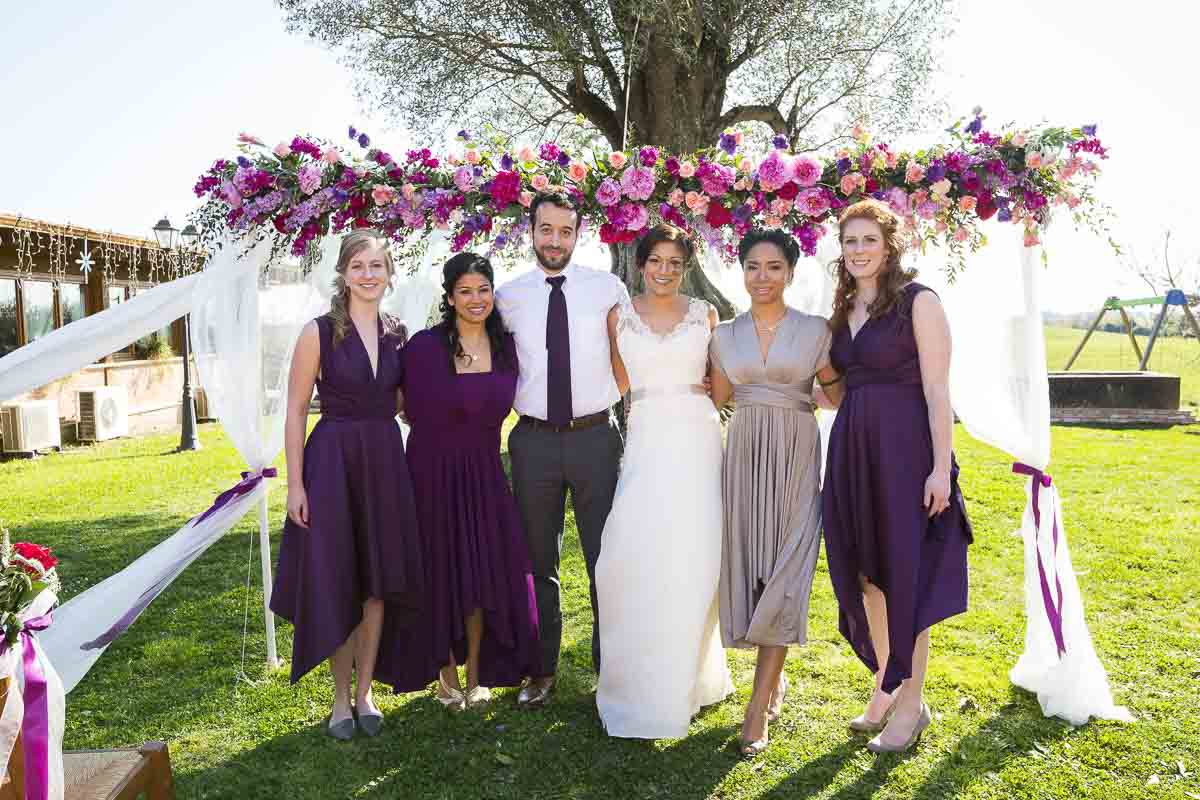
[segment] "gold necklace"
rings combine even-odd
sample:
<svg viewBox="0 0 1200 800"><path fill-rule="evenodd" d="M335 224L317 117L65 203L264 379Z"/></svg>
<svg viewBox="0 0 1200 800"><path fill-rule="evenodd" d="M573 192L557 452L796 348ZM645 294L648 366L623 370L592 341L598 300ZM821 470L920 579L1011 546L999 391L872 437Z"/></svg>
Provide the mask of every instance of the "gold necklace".
<svg viewBox="0 0 1200 800"><path fill-rule="evenodd" d="M759 329L771 334L773 334L787 316L786 308L784 312L775 323L769 325L761 321L751 312L751 315L756 325Z"/></svg>

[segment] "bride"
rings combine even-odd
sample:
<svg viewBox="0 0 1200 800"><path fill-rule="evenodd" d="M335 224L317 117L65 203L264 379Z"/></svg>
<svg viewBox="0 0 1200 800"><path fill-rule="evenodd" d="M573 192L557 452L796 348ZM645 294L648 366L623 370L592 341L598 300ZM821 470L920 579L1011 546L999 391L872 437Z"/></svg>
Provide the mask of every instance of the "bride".
<svg viewBox="0 0 1200 800"><path fill-rule="evenodd" d="M612 508L604 529L596 574L602 662L595 702L610 736L652 739L685 737L692 716L701 707L723 700L733 689L720 640L717 599L722 547L721 437L718 417L702 383L706 372L708 342L717 320L715 308L678 292L692 248L685 232L666 224L654 227L637 246L636 262L643 275L646 292L611 309L608 320L614 372L620 386L630 385L632 405L621 472Z"/></svg>

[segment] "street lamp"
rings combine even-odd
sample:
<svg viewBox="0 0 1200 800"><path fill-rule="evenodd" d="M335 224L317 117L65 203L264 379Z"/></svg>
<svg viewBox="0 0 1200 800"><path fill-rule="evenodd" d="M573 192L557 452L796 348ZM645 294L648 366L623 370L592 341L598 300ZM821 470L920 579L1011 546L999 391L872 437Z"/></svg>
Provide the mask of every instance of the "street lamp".
<svg viewBox="0 0 1200 800"><path fill-rule="evenodd" d="M181 437L177 452L201 449L196 430L196 412L190 378L190 331L189 316L185 314L182 348L183 383L181 407ZM180 232L172 226L165 215L152 227L156 240L161 248L168 250L174 247L177 234L181 237L183 247L192 247L199 238L199 233L193 224L189 224Z"/></svg>

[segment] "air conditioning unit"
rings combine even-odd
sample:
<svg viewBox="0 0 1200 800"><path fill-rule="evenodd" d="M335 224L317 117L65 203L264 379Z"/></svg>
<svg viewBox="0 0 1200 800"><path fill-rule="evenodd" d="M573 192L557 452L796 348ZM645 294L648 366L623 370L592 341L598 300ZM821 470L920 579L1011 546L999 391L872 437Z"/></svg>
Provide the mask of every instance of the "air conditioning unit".
<svg viewBox="0 0 1200 800"><path fill-rule="evenodd" d="M128 406L126 389L122 384L111 386L101 386L79 390L78 395L79 416L78 437L80 441L102 441L128 435Z"/></svg>
<svg viewBox="0 0 1200 800"><path fill-rule="evenodd" d="M53 399L25 401L0 407L0 436L3 440L3 453L33 453L46 448L61 448L61 431L59 422L57 401Z"/></svg>

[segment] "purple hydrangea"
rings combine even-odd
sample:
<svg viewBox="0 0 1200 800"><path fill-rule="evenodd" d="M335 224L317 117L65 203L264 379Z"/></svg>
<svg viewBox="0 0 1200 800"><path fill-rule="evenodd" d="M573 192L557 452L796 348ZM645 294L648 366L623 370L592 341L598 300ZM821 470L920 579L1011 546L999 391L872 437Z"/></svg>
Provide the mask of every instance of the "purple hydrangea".
<svg viewBox="0 0 1200 800"><path fill-rule="evenodd" d="M244 156L238 156L237 161L238 165L243 168L247 168L251 167L251 163L249 159Z"/></svg>
<svg viewBox="0 0 1200 800"><path fill-rule="evenodd" d="M965 130L966 133L972 135L979 133L982 129L983 121L981 116L976 116L967 126Z"/></svg>
<svg viewBox="0 0 1200 800"><path fill-rule="evenodd" d="M595 190L595 198L600 205L608 207L616 204L620 199L622 190L620 184L611 178L605 178Z"/></svg>
<svg viewBox="0 0 1200 800"><path fill-rule="evenodd" d="M368 147L370 143L370 139L366 133L362 133L357 137L357 141L360 147L364 148L364 149Z"/></svg>
<svg viewBox="0 0 1200 800"><path fill-rule="evenodd" d="M720 149L730 155L735 154L737 150L737 143L735 135L730 133L723 133L720 137L718 145Z"/></svg>
<svg viewBox="0 0 1200 800"><path fill-rule="evenodd" d="M564 151L559 153L557 160L557 164L561 167L565 167L569 166L571 160L569 155Z"/></svg>
<svg viewBox="0 0 1200 800"><path fill-rule="evenodd" d="M1081 129L1083 134L1084 135L1090 137L1096 136L1097 130L1097 124L1089 124L1087 125L1083 125Z"/></svg>
<svg viewBox="0 0 1200 800"><path fill-rule="evenodd" d="M926 179L930 184L936 183L946 177L946 165L941 161L933 161L925 171Z"/></svg>
<svg viewBox="0 0 1200 800"><path fill-rule="evenodd" d="M836 166L839 176L842 176L850 172L852 165L851 159L847 158L843 158L836 161Z"/></svg>
<svg viewBox="0 0 1200 800"><path fill-rule="evenodd" d="M354 126L349 126L348 131L349 138L352 140L356 140L358 137L358 132Z"/></svg>
<svg viewBox="0 0 1200 800"><path fill-rule="evenodd" d="M464 129L457 132L456 136L460 139L464 141L471 141L472 138L469 132L465 129Z"/></svg>
<svg viewBox="0 0 1200 800"><path fill-rule="evenodd" d="M777 134L772 140L772 148L786 150L789 146L789 141L786 135L782 134Z"/></svg>
<svg viewBox="0 0 1200 800"><path fill-rule="evenodd" d="M500 163L500 167L502 171L511 171L513 164L513 160L510 155L506 153L501 159Z"/></svg>

